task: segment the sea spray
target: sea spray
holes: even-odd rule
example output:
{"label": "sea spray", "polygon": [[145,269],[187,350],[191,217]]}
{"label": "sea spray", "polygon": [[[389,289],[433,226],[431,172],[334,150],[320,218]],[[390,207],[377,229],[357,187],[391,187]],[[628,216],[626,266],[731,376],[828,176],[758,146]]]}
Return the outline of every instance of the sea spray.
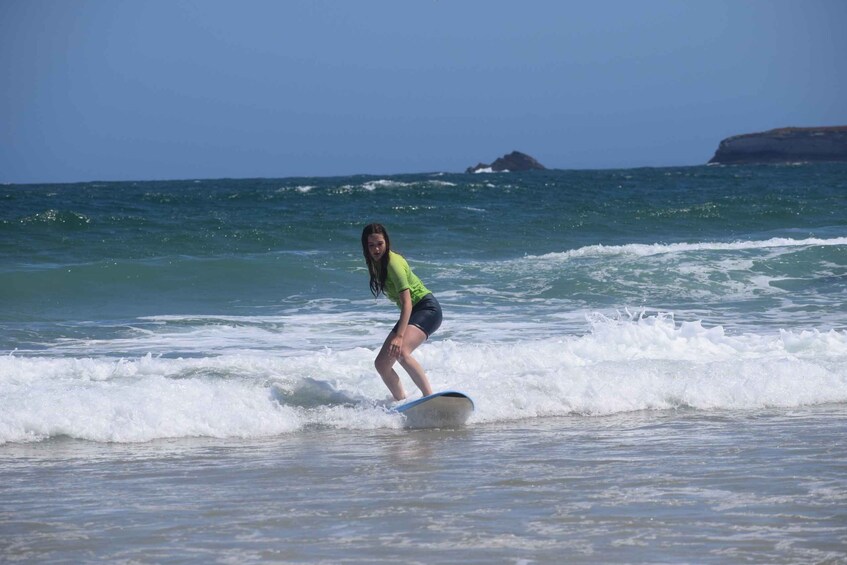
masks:
{"label": "sea spray", "polygon": [[[471,421],[486,423],[555,416],[596,416],[643,410],[737,410],[847,402],[847,331],[780,331],[773,334],[729,334],[720,327],[705,327],[697,322],[676,323],[670,315],[643,315],[618,317],[592,316],[590,333],[511,343],[462,343],[447,339],[422,345],[418,355],[436,389],[460,389],[473,396],[478,408]],[[393,428],[401,423],[379,403],[387,396],[372,366],[375,349],[355,348],[278,356],[244,354],[182,359],[145,356],[136,359],[38,358],[7,355],[0,359],[0,442],[28,441],[63,436],[100,441],[132,442],[171,437],[259,437],[288,433],[317,425],[348,429]]]}

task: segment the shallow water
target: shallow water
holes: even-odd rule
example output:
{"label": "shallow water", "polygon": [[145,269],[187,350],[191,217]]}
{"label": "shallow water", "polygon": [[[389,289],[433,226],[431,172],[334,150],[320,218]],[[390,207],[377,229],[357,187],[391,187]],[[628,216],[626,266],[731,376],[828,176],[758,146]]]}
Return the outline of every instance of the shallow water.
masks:
{"label": "shallow water", "polygon": [[847,560],[847,411],[841,404],[785,410],[699,412],[692,410],[633,413],[613,416],[536,419],[453,430],[380,430],[361,432],[318,429],[261,440],[178,439],[138,444],[104,444],[65,439],[0,447],[0,474],[3,478],[1,552],[8,561],[75,562],[92,560],[156,562],[208,561],[238,563],[282,562],[489,563],[573,562],[832,563]]}

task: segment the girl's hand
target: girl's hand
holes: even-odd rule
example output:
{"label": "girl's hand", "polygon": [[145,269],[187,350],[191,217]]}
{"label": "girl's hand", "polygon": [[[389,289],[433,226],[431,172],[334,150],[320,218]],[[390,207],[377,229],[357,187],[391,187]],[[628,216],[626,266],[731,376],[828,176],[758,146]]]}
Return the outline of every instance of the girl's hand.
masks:
{"label": "girl's hand", "polygon": [[399,358],[402,351],[403,343],[403,336],[395,336],[391,341],[389,349],[389,354],[390,358],[395,359]]}

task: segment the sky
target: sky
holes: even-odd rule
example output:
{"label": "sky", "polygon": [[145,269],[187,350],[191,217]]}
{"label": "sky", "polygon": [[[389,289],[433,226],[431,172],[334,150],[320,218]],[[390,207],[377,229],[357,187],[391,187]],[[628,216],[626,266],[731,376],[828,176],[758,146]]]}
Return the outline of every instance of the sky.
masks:
{"label": "sky", "polygon": [[841,0],[542,0],[521,2],[494,0],[229,1],[217,0],[0,0],[0,183],[322,176],[461,171],[514,150],[528,153],[550,169],[596,169],[698,165],[708,161],[724,137],[786,126],[847,125],[847,1]]}

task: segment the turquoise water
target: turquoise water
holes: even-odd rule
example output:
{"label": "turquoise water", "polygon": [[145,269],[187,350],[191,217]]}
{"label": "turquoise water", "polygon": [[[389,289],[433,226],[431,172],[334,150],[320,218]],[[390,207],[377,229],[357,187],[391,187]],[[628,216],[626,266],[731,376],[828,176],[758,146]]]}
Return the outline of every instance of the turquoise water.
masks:
{"label": "turquoise water", "polygon": [[[305,562],[343,558],[403,560],[402,547],[420,561],[552,559],[638,561],[731,561],[790,562],[847,558],[843,492],[847,492],[847,455],[842,434],[847,393],[847,165],[788,165],[482,174],[432,174],[322,178],[166,181],[0,186],[0,474],[49,484],[63,464],[80,472],[57,480],[89,503],[78,507],[54,503],[22,482],[12,482],[0,512],[0,548],[28,558],[56,558],[32,539],[79,557],[138,558],[140,548],[158,547],[151,560],[201,559],[215,542],[235,519],[239,536],[247,536],[245,507],[225,495],[228,511],[190,516],[168,514],[186,492],[181,469],[216,487],[194,493],[211,504],[215,489],[263,496],[237,477],[258,464],[269,471],[257,479],[265,490],[278,472],[297,501],[299,477],[316,477],[308,458],[324,459],[323,482],[362,470],[376,489],[370,470],[390,462],[398,481],[469,489],[479,496],[416,503],[426,520],[391,521],[405,515],[391,495],[384,507],[359,506],[371,528],[345,527],[345,509],[368,495],[360,488],[321,501],[301,527],[370,541],[371,554],[359,542],[319,542],[286,518],[285,508],[266,509],[256,546],[231,541],[229,557],[262,562],[289,533],[297,550],[278,559]],[[402,418],[383,409],[387,393],[371,363],[398,314],[392,303],[370,296],[359,240],[364,223],[385,223],[393,243],[444,306],[443,328],[417,353],[436,389],[458,389],[473,396],[477,409],[466,430],[419,433],[402,430]],[[179,550],[156,534],[120,540],[106,527],[90,530],[90,548],[72,532],[51,527],[50,509],[65,523],[100,523],[95,482],[124,472],[128,523],[165,524],[194,544]],[[625,473],[592,447],[620,436]],[[157,511],[135,496],[151,484],[168,492]],[[686,509],[684,519],[709,525],[703,538],[673,518],[676,502]],[[500,466],[501,476],[474,479],[480,459]],[[401,463],[404,443],[413,443],[414,469]],[[673,446],[674,460],[662,460],[654,444]],[[699,472],[678,473],[678,463],[694,461]],[[209,463],[207,449],[226,462],[223,470]],[[748,512],[730,500],[737,495],[757,508]],[[459,451],[425,448],[456,440]],[[506,512],[522,496],[536,502]],[[811,479],[796,488],[789,485],[804,472]],[[277,454],[291,448],[300,455],[291,460]],[[450,513],[469,515],[465,529]],[[380,526],[400,537],[380,539]],[[760,437],[772,438],[770,451],[758,444]],[[746,478],[766,477],[773,489]],[[720,459],[698,455],[698,445]],[[599,482],[586,488],[594,468]],[[491,457],[502,442],[502,459]]]}
{"label": "turquoise water", "polygon": [[625,308],[673,312],[678,319],[702,320],[720,326],[843,328],[843,319],[836,316],[845,272],[845,170],[842,164],[786,167],[690,168],[587,172],[556,171],[519,175],[447,175],[117,183],[1,187],[0,292],[3,296],[1,350],[36,350],[47,354],[58,338],[114,338],[128,325],[153,316],[262,316],[292,312],[305,316],[313,312],[353,313],[363,311],[362,272],[358,239],[363,223],[374,220],[387,224],[397,246],[453,308],[497,323],[487,312],[493,306],[508,317],[554,310],[562,312],[607,312]]}

